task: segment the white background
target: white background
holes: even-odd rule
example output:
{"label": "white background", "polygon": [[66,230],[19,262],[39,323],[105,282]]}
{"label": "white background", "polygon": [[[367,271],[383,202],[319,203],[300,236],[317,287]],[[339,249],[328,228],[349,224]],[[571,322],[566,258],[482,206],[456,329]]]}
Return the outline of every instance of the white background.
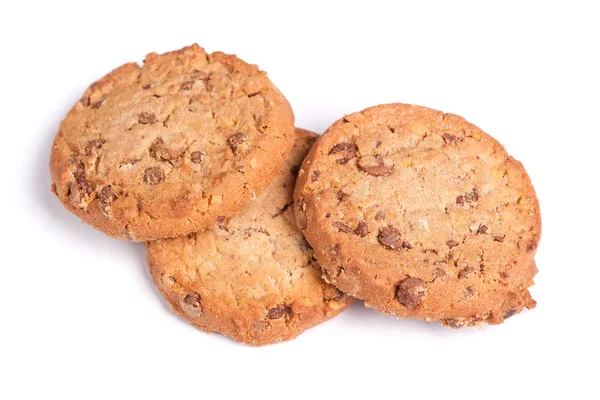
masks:
{"label": "white background", "polygon": [[[597,326],[600,287],[599,178],[600,15],[593,2],[495,2],[451,3],[416,2],[392,6],[368,0],[358,5],[302,1],[272,3],[247,1],[236,4],[216,0],[189,2],[166,1],[161,4],[96,1],[26,3],[19,0],[0,6],[1,75],[0,100],[1,225],[0,230],[0,399],[239,398],[445,398],[543,398],[549,394],[574,399],[599,399],[599,338]],[[536,259],[540,270],[532,293],[539,307],[516,316],[503,325],[453,331],[440,325],[383,316],[357,303],[344,314],[301,335],[297,340],[262,348],[245,347],[219,335],[202,333],[172,314],[151,283],[145,264],[143,245],[114,240],[77,221],[51,194],[47,162],[52,140],[61,119],[90,83],[127,61],[141,61],[146,53],[173,50],[197,42],[208,50],[234,53],[265,70],[293,105],[298,126],[321,132],[344,114],[385,102],[411,102],[462,115],[498,139],[528,170],[540,199],[544,229]]]}

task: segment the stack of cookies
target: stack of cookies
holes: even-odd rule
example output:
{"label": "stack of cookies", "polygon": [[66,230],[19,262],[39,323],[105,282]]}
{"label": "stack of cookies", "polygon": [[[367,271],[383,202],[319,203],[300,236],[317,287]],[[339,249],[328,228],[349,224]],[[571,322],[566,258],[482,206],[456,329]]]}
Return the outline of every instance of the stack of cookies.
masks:
{"label": "stack of cookies", "polygon": [[305,330],[339,314],[357,298],[384,314],[434,321],[456,328],[486,322],[494,325],[535,304],[528,291],[537,270],[533,258],[540,238],[541,222],[537,198],[525,170],[494,139],[460,117],[421,107],[402,104],[379,105],[341,118],[321,136],[294,127],[294,115],[288,102],[262,71],[229,54],[211,53],[195,45],[168,54],[148,54],[143,65],[125,64],[91,85],[62,122],[52,149],[50,167],[54,191],[65,207],[89,224],[111,236],[125,240],[146,242],[148,267],[158,289],[175,312],[202,330],[219,332],[246,344],[263,345],[291,339]]}

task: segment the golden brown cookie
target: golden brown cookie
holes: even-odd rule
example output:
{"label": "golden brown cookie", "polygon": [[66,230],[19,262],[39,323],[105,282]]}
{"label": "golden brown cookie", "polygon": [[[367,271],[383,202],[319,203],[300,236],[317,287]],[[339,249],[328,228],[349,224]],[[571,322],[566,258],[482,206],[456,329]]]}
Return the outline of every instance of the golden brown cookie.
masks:
{"label": "golden brown cookie", "polygon": [[197,44],[176,51],[160,55],[153,53],[146,56],[143,66],[133,63],[123,65],[90,86],[61,123],[52,148],[50,168],[55,193],[67,208],[86,222],[109,235],[134,241],[142,241],[187,234],[215,225],[218,218],[230,216],[239,211],[275,177],[286,160],[294,140],[293,114],[289,104],[264,73],[234,56],[221,53],[208,54]]}
{"label": "golden brown cookie", "polygon": [[264,345],[291,339],[307,329],[337,315],[351,303],[352,299],[321,279],[322,271],[314,259],[312,250],[295,225],[293,209],[293,192],[297,171],[315,137],[312,133],[298,129],[295,145],[284,169],[256,200],[252,201],[242,213],[232,218],[220,220],[219,226],[207,231],[173,239],[163,239],[147,243],[147,260],[152,277],[159,290],[171,306],[174,312],[203,330],[223,333],[241,342],[253,345]]}
{"label": "golden brown cookie", "polygon": [[422,107],[400,104],[390,104],[373,107],[345,117],[333,124],[313,147],[302,165],[295,191],[295,206],[297,223],[314,249],[315,256],[322,266],[327,280],[349,295],[364,299],[366,304],[382,312],[399,317],[411,317],[431,321],[440,320],[446,325],[457,327],[484,322],[495,324],[535,304],[528,291],[537,270],[533,260],[541,232],[540,212],[535,192],[522,164],[510,157],[499,143],[463,118]]}

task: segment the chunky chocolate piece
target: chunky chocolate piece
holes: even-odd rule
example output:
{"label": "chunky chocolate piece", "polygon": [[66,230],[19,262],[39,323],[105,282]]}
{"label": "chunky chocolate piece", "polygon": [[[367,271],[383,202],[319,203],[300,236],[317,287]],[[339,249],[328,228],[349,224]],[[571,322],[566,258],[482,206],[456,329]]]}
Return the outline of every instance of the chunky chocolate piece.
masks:
{"label": "chunky chocolate piece", "polygon": [[185,149],[181,148],[169,148],[160,138],[150,147],[150,155],[155,159],[162,161],[170,161],[175,160],[183,156]]}
{"label": "chunky chocolate piece", "polygon": [[333,222],[333,226],[340,232],[346,233],[350,233],[353,231],[351,227],[341,222],[335,221],[337,222]]}
{"label": "chunky chocolate piece", "polygon": [[468,266],[464,268],[458,273],[458,278],[461,279],[465,279],[470,277],[476,272],[475,268]]}
{"label": "chunky chocolate piece", "polygon": [[152,112],[143,112],[138,115],[138,122],[141,124],[149,124],[153,123],[157,121],[157,119],[156,115]]}
{"label": "chunky chocolate piece", "polygon": [[344,157],[336,159],[336,163],[341,164],[345,164],[349,161],[355,157],[358,149],[356,145],[351,143],[338,143],[331,148],[328,154],[330,155],[335,154],[342,153]]}
{"label": "chunky chocolate piece", "polygon": [[240,145],[245,142],[246,137],[244,133],[238,132],[229,138],[228,141],[229,146],[234,154],[236,154],[239,145]]}
{"label": "chunky chocolate piece", "polygon": [[477,189],[473,187],[472,191],[469,192],[459,196],[456,199],[456,204],[463,206],[466,204],[469,205],[473,205],[473,203],[477,202],[479,198],[479,193]]}
{"label": "chunky chocolate piece", "polygon": [[267,317],[270,319],[277,319],[291,316],[292,312],[291,308],[283,304],[278,304],[276,307],[272,308],[267,311]]}
{"label": "chunky chocolate piece", "polygon": [[446,241],[446,245],[451,249],[458,246],[459,244],[459,242],[453,239],[449,239],[451,240]]}
{"label": "chunky chocolate piece", "polygon": [[105,142],[104,140],[99,139],[95,139],[90,141],[86,144],[86,145],[84,149],[84,154],[88,156],[92,154],[93,149],[100,149]]}
{"label": "chunky chocolate piece", "polygon": [[373,176],[379,177],[386,176],[391,173],[393,169],[393,165],[386,165],[383,158],[380,154],[375,154],[374,156],[362,157],[359,160],[357,165],[360,170],[365,172]]}
{"label": "chunky chocolate piece", "polygon": [[159,168],[161,167],[151,167],[146,170],[143,177],[144,182],[151,185],[156,185],[164,181],[165,180],[165,176],[164,172]]}
{"label": "chunky chocolate piece", "polygon": [[319,178],[320,178],[320,174],[321,174],[319,170],[316,170],[312,172],[311,177],[311,182],[318,182]]}
{"label": "chunky chocolate piece", "polygon": [[389,226],[380,230],[377,237],[380,244],[389,249],[394,250],[398,250],[402,248],[402,244],[401,235],[399,231],[395,228],[390,225]]}
{"label": "chunky chocolate piece", "polygon": [[399,284],[396,292],[396,296],[399,301],[404,305],[409,308],[415,308],[419,306],[425,297],[427,293],[427,283],[422,279],[418,278],[408,277]]}
{"label": "chunky chocolate piece", "polygon": [[200,151],[195,151],[190,154],[190,160],[192,163],[199,164],[202,162],[202,152]]}
{"label": "chunky chocolate piece", "polygon": [[195,309],[199,309],[201,308],[200,297],[198,294],[187,294],[184,299],[184,303],[190,306]]}
{"label": "chunky chocolate piece", "polygon": [[457,144],[461,143],[464,139],[448,133],[444,133],[442,136],[445,143],[448,144]]}
{"label": "chunky chocolate piece", "polygon": [[366,222],[365,221],[361,221],[357,226],[354,231],[355,234],[361,237],[365,237],[368,233],[368,226]]}

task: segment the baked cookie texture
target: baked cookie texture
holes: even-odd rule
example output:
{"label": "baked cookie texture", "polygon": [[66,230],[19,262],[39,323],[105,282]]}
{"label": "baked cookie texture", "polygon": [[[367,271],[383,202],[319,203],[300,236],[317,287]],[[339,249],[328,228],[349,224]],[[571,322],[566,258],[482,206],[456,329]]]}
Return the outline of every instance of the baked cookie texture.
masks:
{"label": "baked cookie texture", "polygon": [[146,56],[143,66],[133,63],[124,64],[90,86],[61,123],[51,151],[50,169],[54,191],[65,207],[89,224],[111,236],[134,241],[143,241],[188,234],[216,225],[218,219],[230,216],[239,211],[278,174],[294,143],[294,117],[289,103],[261,70],[233,56],[218,52],[209,54],[196,44],[182,49],[160,55],[153,53]]}
{"label": "baked cookie texture", "polygon": [[422,107],[402,104],[389,104],[374,107],[349,115],[334,123],[312,148],[301,168],[295,191],[295,210],[298,225],[313,248],[317,259],[323,268],[325,279],[347,294],[365,300],[366,305],[396,317],[410,317],[430,321],[441,320],[445,325],[456,328],[480,323],[499,324],[525,307],[532,308],[536,305],[528,290],[537,271],[534,258],[541,232],[540,210],[534,189],[521,163],[512,158],[498,142],[461,117]]}
{"label": "baked cookie texture", "polygon": [[335,316],[351,304],[352,299],[322,280],[320,267],[314,259],[312,250],[295,224],[293,208],[293,191],[298,168],[315,138],[315,134],[298,129],[296,142],[284,168],[257,199],[253,200],[242,213],[229,219],[219,219],[219,226],[206,231],[172,239],[163,239],[147,243],[147,261],[154,283],[175,312],[202,330],[220,332],[240,342],[259,346],[292,339],[305,330]]}

